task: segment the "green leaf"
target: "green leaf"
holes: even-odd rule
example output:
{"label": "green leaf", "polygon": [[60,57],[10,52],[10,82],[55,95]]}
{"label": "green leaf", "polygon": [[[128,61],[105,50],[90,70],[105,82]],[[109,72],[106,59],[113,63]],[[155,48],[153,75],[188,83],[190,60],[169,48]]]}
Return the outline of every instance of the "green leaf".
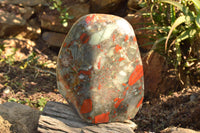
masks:
{"label": "green leaf", "polygon": [[8,102],[17,102],[17,99],[15,98],[10,98],[9,97]]}
{"label": "green leaf", "polygon": [[142,2],[140,3],[139,1],[139,7],[144,8],[142,7],[146,7],[147,2]]}
{"label": "green leaf", "polygon": [[183,11],[183,5],[175,1],[169,0],[161,0],[158,2],[162,2],[170,4],[176,6],[179,10]]}
{"label": "green leaf", "polygon": [[57,11],[60,12],[61,12],[61,8],[59,7],[57,7]]}
{"label": "green leaf", "polygon": [[42,112],[44,108],[42,107],[40,107],[39,110],[40,111]]}
{"label": "green leaf", "polygon": [[69,13],[67,11],[65,14],[65,17],[68,17],[69,15]]}
{"label": "green leaf", "polygon": [[56,4],[59,6],[63,5],[62,4],[62,1],[60,0],[55,0]]}
{"label": "green leaf", "polygon": [[54,10],[56,8],[53,6],[48,7],[52,10]]}
{"label": "green leaf", "polygon": [[200,28],[200,13],[198,13],[197,18],[196,16],[195,22],[198,28]]}
{"label": "green leaf", "polygon": [[176,20],[172,26],[168,34],[165,44],[165,51],[167,48],[167,44],[169,39],[171,35],[173,30],[178,26],[186,21],[185,16],[180,16],[180,17],[176,19]]}
{"label": "green leaf", "polygon": [[186,31],[183,31],[177,38],[176,42],[178,42],[178,43],[184,40],[189,38],[193,38],[194,36],[197,32],[197,30],[195,29],[190,29]]}
{"label": "green leaf", "polygon": [[55,8],[59,8],[58,7],[56,3],[53,3],[53,7]]}
{"label": "green leaf", "polygon": [[156,45],[167,39],[167,35],[166,37],[163,37],[155,41],[154,45]]}
{"label": "green leaf", "polygon": [[26,102],[27,101],[21,100],[19,100],[18,103],[25,104]]}
{"label": "green leaf", "polygon": [[170,7],[171,11],[171,23],[173,24],[175,22],[176,16],[175,8],[172,4]]}
{"label": "green leaf", "polygon": [[74,19],[74,16],[68,16],[68,19]]}
{"label": "green leaf", "polygon": [[43,98],[36,100],[38,101],[38,105],[44,107],[45,106],[47,102],[46,98],[41,97]]}
{"label": "green leaf", "polygon": [[181,64],[181,63],[182,57],[181,59],[182,56],[180,47],[180,43],[175,43],[176,51],[177,65],[180,66]]}
{"label": "green leaf", "polygon": [[164,27],[156,26],[152,26],[150,27],[145,27],[137,29],[135,30],[168,30],[169,31],[171,27],[169,26],[162,26]]}
{"label": "green leaf", "polygon": [[157,45],[158,44],[167,39],[167,36],[161,38],[157,40],[156,40],[152,47],[152,50],[156,49]]}
{"label": "green leaf", "polygon": [[66,17],[62,16],[59,16],[60,19],[64,19]]}
{"label": "green leaf", "polygon": [[200,9],[200,1],[198,0],[192,0],[195,6],[199,11]]}
{"label": "green leaf", "polygon": [[[185,16],[188,16],[189,19],[191,19],[192,22],[192,19],[194,19],[195,18],[195,15],[194,15],[193,11],[190,10],[189,7],[183,7],[183,13]],[[190,21],[190,20],[189,20]]]}
{"label": "green leaf", "polygon": [[152,45],[155,43],[153,42],[148,42],[146,43],[138,46],[140,47]]}
{"label": "green leaf", "polygon": [[68,22],[64,22],[61,24],[65,27],[69,26],[68,25]]}
{"label": "green leaf", "polygon": [[60,12],[65,13],[67,12],[67,8],[65,8]]}

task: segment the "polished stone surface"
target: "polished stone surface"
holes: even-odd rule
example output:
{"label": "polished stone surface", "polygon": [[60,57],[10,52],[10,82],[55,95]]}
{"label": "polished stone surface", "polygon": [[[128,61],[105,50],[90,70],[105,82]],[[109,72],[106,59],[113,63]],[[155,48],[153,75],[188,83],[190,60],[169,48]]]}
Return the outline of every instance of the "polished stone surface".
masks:
{"label": "polished stone surface", "polygon": [[93,123],[103,123],[115,121],[122,121],[133,118],[141,107],[144,95],[143,67],[137,43],[136,37],[132,28],[128,22],[122,18],[116,16],[103,14],[89,14],[79,19],[72,27],[65,39],[59,52],[57,68],[57,82],[60,93],[73,105],[81,117],[88,122]]}

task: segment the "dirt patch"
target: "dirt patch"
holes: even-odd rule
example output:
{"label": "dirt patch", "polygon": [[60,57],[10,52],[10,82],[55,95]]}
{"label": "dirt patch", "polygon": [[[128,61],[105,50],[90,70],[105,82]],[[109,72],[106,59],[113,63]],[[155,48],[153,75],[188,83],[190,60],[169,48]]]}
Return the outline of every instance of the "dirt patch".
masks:
{"label": "dirt patch", "polygon": [[4,120],[0,115],[0,130],[1,128],[0,133],[11,133],[10,129],[11,125],[7,120]]}
{"label": "dirt patch", "polygon": [[152,99],[148,101],[145,101],[142,108],[138,113],[134,119],[133,121],[138,124],[138,128],[137,130],[138,132],[143,131],[152,131],[157,132],[162,130],[168,127],[173,126],[179,127],[188,128],[196,130],[200,130],[200,124],[199,119],[200,121],[200,115],[199,117],[198,112],[200,109],[200,87],[193,86],[190,88],[185,88],[180,91],[172,93],[173,94],[168,95],[164,95],[162,96],[158,99]]}
{"label": "dirt patch", "polygon": [[[35,61],[27,63],[26,60],[31,56],[27,56],[26,59],[20,62],[18,61],[8,59],[4,59],[4,61],[0,62],[0,102],[1,104],[8,101],[12,101],[17,102],[28,105],[34,108],[38,108],[40,105],[39,106],[39,101],[43,100],[43,102],[49,101],[66,102],[65,100],[58,91],[57,88],[55,72],[56,65],[56,53],[55,52],[50,50],[46,44],[41,40],[36,40],[37,45],[32,48],[35,50],[33,50],[36,54]],[[25,63],[29,64],[25,68]],[[0,59],[5,58],[7,57],[1,57],[2,58]],[[22,52],[26,52],[28,51],[24,51]]]}

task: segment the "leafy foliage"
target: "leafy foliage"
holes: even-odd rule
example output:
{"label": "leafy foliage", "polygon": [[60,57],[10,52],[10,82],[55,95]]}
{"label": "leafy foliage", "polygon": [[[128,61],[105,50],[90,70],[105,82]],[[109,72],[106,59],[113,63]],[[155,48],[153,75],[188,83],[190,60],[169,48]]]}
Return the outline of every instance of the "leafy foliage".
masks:
{"label": "leafy foliage", "polygon": [[28,65],[35,65],[40,63],[38,62],[39,56],[36,56],[38,55],[34,52],[32,52],[27,58],[22,61],[22,66],[21,64],[20,68],[23,69],[27,68]]}
{"label": "leafy foliage", "polygon": [[18,98],[10,97],[8,100],[8,102],[14,102],[24,104],[26,104],[33,108],[39,108],[40,111],[44,111],[43,110],[46,104],[48,99],[43,97],[42,97],[36,101],[30,101],[29,99],[21,100]]}
{"label": "leafy foliage", "polygon": [[17,49],[18,48],[12,48],[12,54],[8,55],[5,56],[5,48],[4,44],[1,43],[0,46],[0,62],[5,62],[9,64],[9,65],[13,65],[15,60],[14,56],[15,56]]}
{"label": "leafy foliage", "polygon": [[173,0],[156,0],[151,3],[151,12],[150,17],[151,15],[153,23],[152,26],[147,28],[156,30],[158,34],[155,36],[159,39],[154,43],[155,50],[166,57],[169,63],[170,63],[176,68],[177,76],[183,85],[188,85],[192,83],[194,84],[196,83],[200,84],[200,77],[197,75],[200,75],[200,60],[199,62],[200,57],[199,53],[200,45],[199,43],[200,39],[200,33],[199,35],[200,27],[200,0],[182,0],[178,2]]}
{"label": "leafy foliage", "polygon": [[61,20],[62,25],[65,27],[69,26],[68,25],[68,22],[66,22],[70,19],[73,19],[75,17],[68,15],[70,14],[66,11],[69,9],[63,7],[62,5],[62,1],[60,0],[50,0],[50,1],[52,4],[49,8],[53,10],[57,10],[60,14],[60,17],[59,17]]}

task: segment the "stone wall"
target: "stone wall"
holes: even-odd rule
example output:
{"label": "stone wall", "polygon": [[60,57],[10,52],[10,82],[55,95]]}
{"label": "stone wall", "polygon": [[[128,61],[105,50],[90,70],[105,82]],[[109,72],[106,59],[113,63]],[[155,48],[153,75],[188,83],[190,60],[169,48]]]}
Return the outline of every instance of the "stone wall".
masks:
{"label": "stone wall", "polygon": [[[105,0],[62,0],[63,7],[68,9],[67,11],[69,15],[75,17],[72,19],[68,19],[68,27],[63,27],[60,21],[59,17],[59,13],[55,10],[49,10],[50,0],[14,0],[16,1],[8,0],[0,0],[0,38],[11,36],[15,36],[19,35],[25,38],[33,39],[37,39],[43,32],[48,31],[52,31],[58,33],[64,33],[63,36],[68,32],[74,22],[82,16],[91,13],[104,13],[113,14],[124,17],[131,11],[129,7],[138,9],[138,2],[140,1],[134,0],[115,0],[111,1]],[[47,33],[50,34],[52,33]]]}

